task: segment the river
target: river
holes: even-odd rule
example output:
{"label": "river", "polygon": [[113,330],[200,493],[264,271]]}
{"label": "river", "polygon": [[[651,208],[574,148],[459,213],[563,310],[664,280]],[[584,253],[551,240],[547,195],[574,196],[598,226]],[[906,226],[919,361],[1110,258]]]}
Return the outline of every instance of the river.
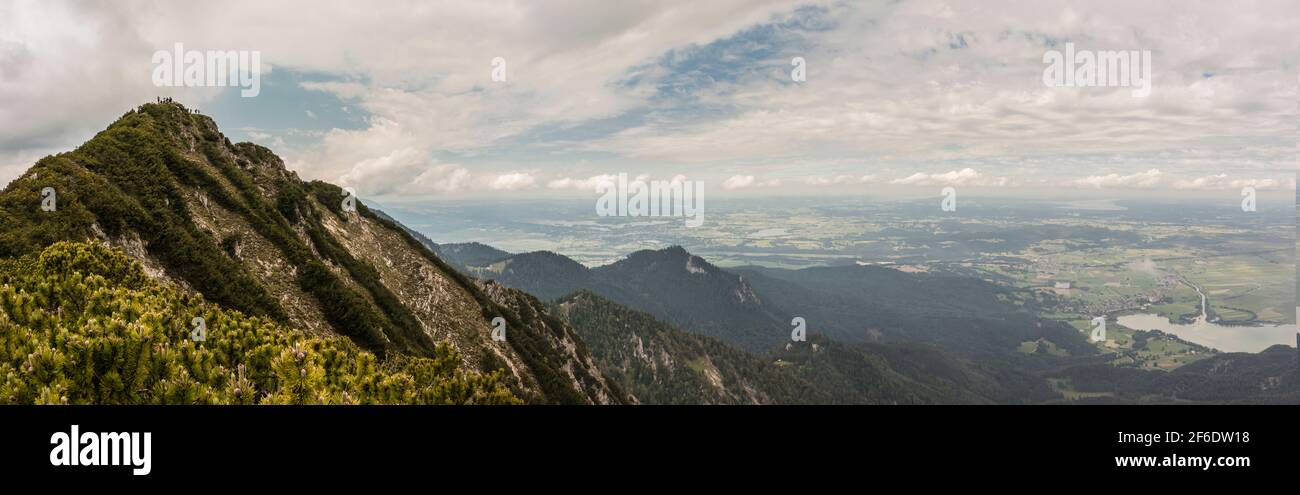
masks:
{"label": "river", "polygon": [[1201,313],[1192,324],[1178,324],[1156,314],[1142,314],[1119,316],[1118,323],[1126,327],[1139,330],[1158,330],[1175,335],[1185,340],[1227,352],[1258,352],[1276,344],[1296,345],[1296,325],[1228,326],[1207,322],[1208,299],[1200,287],[1183,278],[1182,282],[1196,290],[1201,299]]}

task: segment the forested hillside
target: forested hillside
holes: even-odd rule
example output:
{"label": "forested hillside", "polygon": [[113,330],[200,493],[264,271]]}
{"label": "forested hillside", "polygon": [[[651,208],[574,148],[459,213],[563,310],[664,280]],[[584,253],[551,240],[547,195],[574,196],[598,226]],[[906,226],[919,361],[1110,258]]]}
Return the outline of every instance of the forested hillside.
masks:
{"label": "forested hillside", "polygon": [[[1043,319],[1006,289],[977,279],[945,274],[912,274],[881,267],[849,266],[785,270],[755,267],[722,270],[678,247],[655,251],[639,251],[614,264],[588,269],[561,255],[545,252],[519,254],[482,266],[467,266],[467,272],[540,294],[580,291],[559,299],[561,311],[587,343],[603,372],[646,403],[683,395],[705,403],[760,402],[875,403],[1228,402],[1297,402],[1295,350],[1284,345],[1261,354],[1226,354],[1172,372],[1115,368],[1080,332],[1060,322]],[[789,342],[791,315],[804,317],[809,329],[808,342]],[[1018,347],[1024,341],[1050,342],[1065,355],[1019,352]]]}
{"label": "forested hillside", "polygon": [[871,404],[989,403],[996,399],[1016,400],[992,378],[962,362],[932,349],[910,346],[849,346],[816,335],[805,342],[790,342],[760,356],[743,351],[712,338],[680,330],[646,313],[622,306],[585,290],[557,300],[558,313],[566,317],[592,350],[604,374],[647,404],[798,404],[802,403]]}
{"label": "forested hillside", "polygon": [[852,400],[846,396],[839,397],[778,367],[768,360],[740,351],[714,339],[678,330],[648,314],[606,300],[587,290],[559,299],[556,304],[557,313],[565,317],[588,345],[605,375],[646,404],[766,404],[821,403]]}

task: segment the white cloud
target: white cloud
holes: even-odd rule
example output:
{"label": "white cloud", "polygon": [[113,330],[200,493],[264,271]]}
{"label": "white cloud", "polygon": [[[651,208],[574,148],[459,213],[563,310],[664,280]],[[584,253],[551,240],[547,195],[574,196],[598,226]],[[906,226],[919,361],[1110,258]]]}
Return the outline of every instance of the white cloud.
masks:
{"label": "white cloud", "polygon": [[570,189],[586,191],[594,191],[602,184],[609,184],[617,182],[617,176],[608,174],[593,176],[584,179],[577,179],[566,177],[552,180],[548,182],[546,187],[550,189]]}
{"label": "white cloud", "polygon": [[[793,0],[483,2],[467,0],[427,3],[398,1],[369,5],[324,1],[186,3],[131,1],[113,3],[15,0],[0,3],[0,152],[0,184],[44,154],[73,148],[126,110],[160,94],[205,107],[220,90],[157,88],[150,82],[152,52],[181,40],[190,49],[258,49],[266,65],[336,78],[300,83],[301,88],[338,96],[355,115],[370,115],[361,129],[333,129],[292,150],[269,142],[305,179],[346,180],[396,195],[500,188],[591,189],[606,169],[558,170],[581,152],[605,152],[611,162],[677,167],[745,190],[769,183],[751,176],[784,177],[805,185],[852,184],[865,174],[882,183],[1010,186],[1027,183],[1090,187],[1205,188],[1246,180],[1294,183],[1278,171],[1295,171],[1297,23],[1293,2],[1252,3],[1249,15],[1231,2],[1186,3],[1171,18],[1167,5],[1116,0],[1014,2],[804,2]],[[1155,85],[1150,99],[1131,99],[1126,88],[1049,89],[1041,84],[1042,54],[1046,39],[1072,40],[1081,48],[1152,50]],[[672,72],[654,63],[666,54],[715,53],[709,44],[761,23],[798,17],[796,6],[827,5],[814,30],[795,29],[796,22],[769,27],[790,43],[773,45],[767,60],[721,53],[740,74],[658,92]],[[534,138],[537,130],[565,130],[630,115],[649,115],[592,137]],[[498,169],[492,153],[528,154],[539,161],[527,171]],[[789,56],[808,60],[807,82],[789,84]],[[832,163],[864,157],[879,168],[846,174]],[[490,60],[498,55],[508,61],[508,82],[490,81]],[[899,175],[892,170],[921,170],[922,163],[940,163],[954,172]],[[1150,169],[1186,179],[1145,176]]]}
{"label": "white cloud", "polygon": [[964,168],[960,170],[955,170],[944,173],[927,173],[919,172],[890,181],[889,184],[914,186],[923,185],[927,186],[934,185],[966,185],[986,187],[999,187],[1012,185],[1012,181],[1007,177],[991,177],[982,175],[972,168]]}
{"label": "white cloud", "polygon": [[356,163],[336,179],[340,185],[354,187],[363,196],[379,196],[393,194],[415,194],[440,192],[444,193],[461,191],[471,183],[470,173],[462,166],[451,164],[437,164],[420,150],[410,147],[395,150],[384,156],[362,160]]}
{"label": "white cloud", "polygon": [[734,175],[725,180],[722,185],[723,189],[729,191],[745,189],[779,187],[781,183],[779,179],[760,180],[751,175]]}
{"label": "white cloud", "polygon": [[[138,23],[140,13],[130,5],[29,0],[0,1],[0,123],[0,184],[8,182],[32,164],[38,156],[72,149],[127,111],[163,93],[152,85],[150,57],[155,49]],[[167,92],[200,103],[215,93],[202,90],[177,90]]]}
{"label": "white cloud", "polygon": [[1259,179],[1230,179],[1226,173],[1214,175],[1174,181],[1172,187],[1181,190],[1233,190],[1248,187],[1253,187],[1259,190],[1271,190],[1285,188],[1294,189],[1294,177],[1288,181],[1269,178]]}
{"label": "white cloud", "polygon": [[513,191],[529,189],[536,187],[536,178],[532,175],[528,173],[518,172],[513,172],[506,174],[500,175],[492,179],[488,187],[489,189],[503,191]]}
{"label": "white cloud", "polygon": [[456,165],[435,165],[420,173],[411,184],[411,189],[405,191],[414,193],[441,192],[453,193],[463,191],[470,182],[470,173],[463,167]]}
{"label": "white cloud", "polygon": [[[0,123],[0,156],[26,149],[63,150],[74,147],[125,111],[158,95],[174,96],[193,107],[207,102],[222,90],[158,88],[151,85],[151,53],[179,41],[193,49],[247,49],[261,52],[264,65],[311,73],[354,77],[359,83],[319,82],[301,83],[303,88],[328,92],[374,117],[369,128],[328,134],[315,148],[294,151],[285,161],[306,165],[305,178],[335,178],[361,161],[386,157],[395,149],[448,150],[474,153],[492,147],[500,140],[546,125],[563,125],[612,116],[645,102],[615,85],[629,67],[645,63],[674,47],[709,42],[765,20],[802,2],[794,0],[738,0],[612,3],[601,0],[573,0],[545,3],[485,3],[475,0],[446,1],[433,5],[415,1],[392,1],[363,7],[349,2],[290,1],[280,2],[240,1],[189,4],[128,1],[108,5],[54,0],[21,0],[0,3]],[[500,84],[490,81],[490,61],[498,55],[508,60],[509,80]],[[337,140],[362,147],[340,155],[331,152],[345,146]],[[238,26],[238,38],[231,38],[231,26]]]}
{"label": "white cloud", "polygon": [[[1251,16],[1228,4],[1193,3],[1182,5],[1173,23],[1165,4],[1104,1],[1082,4],[1050,0],[1039,2],[952,2],[919,0],[878,5],[847,3],[830,8],[834,29],[797,34],[811,46],[796,53],[808,60],[808,82],[788,85],[780,69],[706,87],[698,99],[730,109],[717,118],[688,122],[660,118],[583,145],[588,149],[623,154],[640,159],[692,163],[794,159],[830,161],[848,156],[869,155],[884,168],[941,160],[1004,177],[1017,165],[1016,183],[1050,179],[1054,183],[1080,169],[1114,168],[1119,177],[1154,168],[1198,176],[1226,171],[1223,164],[1270,173],[1291,168],[1294,160],[1296,40],[1294,7],[1281,2],[1252,3]],[[1072,41],[1083,48],[1152,50],[1155,86],[1150,98],[1131,98],[1127,88],[1051,89],[1040,83],[1047,38]],[[1269,48],[1270,37],[1288,41]],[[913,181],[934,181],[923,175]]]}
{"label": "white cloud", "polygon": [[477,191],[521,191],[536,188],[538,180],[532,173],[518,171],[499,174],[484,173],[476,175],[462,165],[437,162],[417,148],[402,148],[381,157],[359,161],[335,180],[341,185],[355,187],[362,196],[419,195],[472,192]]}
{"label": "white cloud", "polygon": [[832,177],[815,176],[805,179],[805,183],[816,186],[829,185],[848,185],[869,184],[879,182],[879,178],[874,175],[852,176],[854,175],[840,175]]}
{"label": "white cloud", "polygon": [[1158,185],[1165,175],[1158,169],[1151,169],[1144,172],[1125,175],[1114,173],[1103,175],[1095,175],[1073,180],[1072,183],[1079,186],[1098,188],[1152,188]]}

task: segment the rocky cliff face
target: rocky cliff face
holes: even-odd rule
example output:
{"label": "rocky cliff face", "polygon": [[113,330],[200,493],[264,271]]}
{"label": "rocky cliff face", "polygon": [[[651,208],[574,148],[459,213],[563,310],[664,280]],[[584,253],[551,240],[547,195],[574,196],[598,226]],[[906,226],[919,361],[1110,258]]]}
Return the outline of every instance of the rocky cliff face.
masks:
{"label": "rocky cliff face", "polygon": [[[268,149],[249,143],[234,144],[221,135],[214,121],[174,103],[150,103],[133,110],[75,151],[43,159],[0,194],[0,255],[24,255],[58,240],[96,240],[119,247],[141,262],[149,276],[234,310],[269,317],[310,333],[344,335],[376,353],[428,354],[438,342],[447,342],[462,355],[469,366],[482,371],[505,370],[516,393],[534,402],[621,403],[627,397],[609,386],[571,330],[524,293],[479,285],[450,268],[395,222],[346,197],[339,187],[319,182],[303,182]],[[506,341],[493,341],[490,322],[498,316],[510,321]],[[58,199],[54,211],[43,210],[41,201],[51,188]]]}
{"label": "rocky cliff face", "polygon": [[[532,369],[543,368],[555,369],[550,375],[559,377],[562,384],[578,384],[577,390],[581,395],[598,404],[637,403],[637,399],[623,391],[602,373],[585,343],[567,322],[548,313],[544,304],[534,297],[522,291],[506,287],[493,281],[477,281],[478,286],[494,302],[505,310],[501,312],[508,322],[508,328],[516,327],[530,329],[529,333],[513,340],[518,350]],[[544,349],[561,348],[566,355],[574,358],[558,362],[548,362]],[[545,384],[540,384],[544,390],[549,387]]]}

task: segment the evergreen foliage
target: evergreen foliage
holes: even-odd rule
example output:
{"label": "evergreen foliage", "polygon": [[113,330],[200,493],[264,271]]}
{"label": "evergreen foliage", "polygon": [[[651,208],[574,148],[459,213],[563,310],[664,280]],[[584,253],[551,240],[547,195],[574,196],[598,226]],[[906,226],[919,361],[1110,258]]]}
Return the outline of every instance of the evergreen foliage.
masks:
{"label": "evergreen foliage", "polygon": [[[440,344],[426,357],[395,355],[383,360],[342,338],[309,336],[262,317],[251,317],[204,302],[202,296],[185,294],[147,278],[138,263],[123,253],[96,243],[58,242],[36,255],[0,260],[0,404],[510,404],[519,402],[503,384],[501,371],[484,374],[463,371],[458,353]],[[201,343],[190,338],[195,317],[204,319],[207,334]]]}

